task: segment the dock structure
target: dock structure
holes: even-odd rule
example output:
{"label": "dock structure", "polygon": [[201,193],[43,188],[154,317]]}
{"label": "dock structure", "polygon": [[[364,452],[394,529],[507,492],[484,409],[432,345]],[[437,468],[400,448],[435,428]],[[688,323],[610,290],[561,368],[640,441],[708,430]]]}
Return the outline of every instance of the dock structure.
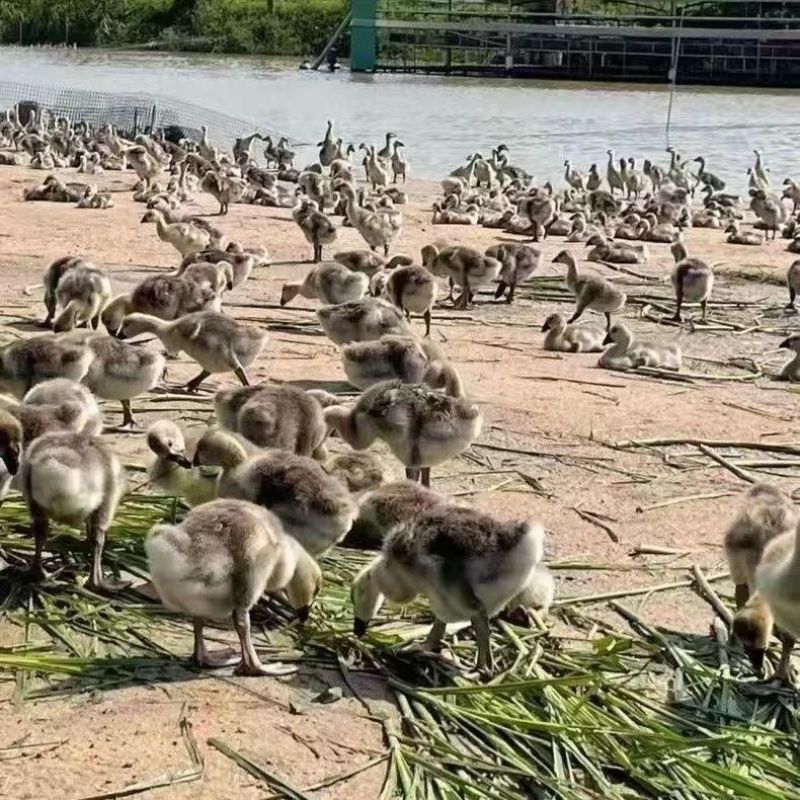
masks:
{"label": "dock structure", "polygon": [[479,0],[352,0],[351,43],[351,69],[355,71],[387,71],[611,81],[665,82],[674,78],[677,83],[800,87],[800,3],[775,2],[706,2],[702,0],[674,1],[668,14],[613,15],[575,12],[576,3],[559,0],[529,0],[525,2],[494,2]]}

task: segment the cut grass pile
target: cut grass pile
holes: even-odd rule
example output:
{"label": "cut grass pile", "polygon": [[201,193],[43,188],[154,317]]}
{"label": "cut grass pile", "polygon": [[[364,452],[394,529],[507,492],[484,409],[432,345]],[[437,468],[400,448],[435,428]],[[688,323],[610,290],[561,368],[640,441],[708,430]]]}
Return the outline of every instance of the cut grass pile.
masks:
{"label": "cut grass pile", "polygon": [[[386,736],[387,777],[381,797],[411,800],[461,798],[603,800],[637,798],[792,800],[800,797],[800,770],[797,759],[799,716],[793,693],[765,691],[753,682],[739,648],[730,646],[724,625],[715,620],[711,635],[702,637],[655,629],[622,604],[599,606],[603,619],[590,616],[584,605],[564,603],[552,631],[540,623],[529,629],[498,622],[493,627],[493,644],[501,672],[487,686],[468,682],[457,667],[472,664],[476,652],[468,627],[455,631],[451,659],[434,660],[400,650],[423,637],[431,617],[423,605],[385,611],[363,642],[350,638],[349,588],[354,574],[372,556],[339,548],[324,558],[325,586],[307,627],[291,623],[291,614],[271,600],[254,611],[259,647],[285,654],[288,642],[298,661],[339,670],[369,716],[380,715],[353,687],[349,670],[355,665],[384,677],[396,699],[400,720],[380,717]],[[83,587],[90,555],[79,532],[59,528],[49,543],[47,565],[52,579],[38,586],[21,578],[32,551],[26,510],[17,499],[0,509],[0,613],[23,630],[20,646],[0,648],[0,680],[14,681],[11,702],[22,703],[57,696],[182,679],[195,670],[187,661],[191,624],[132,590],[112,598],[96,594]],[[110,534],[106,566],[146,579],[143,536],[153,522],[174,518],[177,508],[171,498],[138,496],[123,503]],[[264,783],[275,798],[308,798],[308,792],[351,776],[361,768],[302,791],[283,782],[278,774],[218,739],[207,743]],[[186,769],[94,798],[133,796],[149,789],[203,778],[203,760],[187,719],[181,715],[181,731],[191,764]],[[285,622],[275,638],[265,629]],[[17,744],[0,742],[0,759],[4,750]]]}

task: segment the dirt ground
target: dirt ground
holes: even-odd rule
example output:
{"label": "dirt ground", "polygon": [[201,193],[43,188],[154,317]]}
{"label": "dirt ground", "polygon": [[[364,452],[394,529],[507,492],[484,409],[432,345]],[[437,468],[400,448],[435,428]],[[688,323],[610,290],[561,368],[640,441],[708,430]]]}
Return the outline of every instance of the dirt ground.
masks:
{"label": "dirt ground", "polygon": [[[434,487],[504,518],[539,517],[548,529],[547,556],[558,571],[560,598],[626,590],[685,579],[693,563],[711,573],[725,569],[721,533],[744,481],[692,447],[615,449],[613,442],[667,437],[791,443],[799,433],[796,390],[771,379],[784,358],[776,352],[782,336],[797,327],[796,317],[785,311],[784,273],[793,259],[782,240],[757,247],[724,245],[722,232],[694,229],[686,236],[690,253],[716,264],[718,280],[713,299],[732,303],[711,308],[711,318],[727,325],[687,328],[680,334],[688,372],[735,377],[747,374],[728,360],[746,356],[764,367],[760,380],[680,382],[600,370],[596,356],[543,353],[541,323],[552,310],[570,311],[568,304],[534,299],[536,281],[521,290],[513,306],[493,301],[487,291],[467,313],[441,305],[434,314],[433,336],[459,369],[469,392],[485,412],[485,428],[478,444],[461,458],[433,472]],[[264,786],[204,744],[211,735],[246,744],[295,786],[307,786],[373,758],[384,749],[381,729],[351,697],[299,717],[288,710],[337,678],[303,673],[293,681],[224,679],[214,675],[156,687],[131,687],[87,697],[9,706],[13,682],[0,683],[0,718],[4,742],[30,735],[32,741],[70,741],[50,752],[18,760],[0,770],[0,796],[18,800],[43,796],[77,798],[107,791],[190,764],[177,725],[183,709],[191,720],[207,765],[205,780],[138,797],[265,798]],[[144,209],[122,190],[133,183],[132,176],[109,173],[97,182],[114,188],[116,207],[107,211],[78,210],[70,205],[22,202],[22,190],[45,176],[27,168],[0,168],[0,337],[27,335],[43,312],[40,288],[25,294],[53,258],[77,254],[105,268],[121,293],[148,274],[176,266],[177,252],[157,238],[153,225],[138,224]],[[270,326],[272,336],[250,380],[277,379],[330,389],[347,388],[336,348],[314,324],[313,302],[300,299],[284,310],[277,307],[282,282],[305,274],[312,251],[286,210],[236,205],[225,218],[210,217],[234,240],[269,249],[273,262],[226,298],[227,313]],[[510,237],[502,231],[430,225],[434,184],[410,183],[402,233],[392,251],[417,255],[423,245],[440,238],[484,248]],[[634,608],[651,623],[699,633],[708,632],[710,609],[689,588],[633,597]],[[637,270],[661,280],[648,283],[592,265],[625,286],[629,295],[658,294],[670,305],[668,245],[652,245],[650,262]],[[209,419],[210,403],[144,399],[133,406],[145,424],[167,414],[199,426]],[[380,765],[318,794],[319,798],[377,798],[384,771]],[[624,315],[635,331],[653,338],[676,336],[674,329],[654,322],[662,313],[630,302]],[[141,434],[111,434],[126,464],[147,465],[149,456]],[[561,274],[550,259],[565,246],[580,254],[584,246],[553,238],[544,243],[545,274]],[[773,479],[789,492],[800,486],[800,478],[785,469],[752,473],[759,479]],[[197,371],[191,363],[170,361],[168,384],[179,385]],[[356,230],[341,227],[335,251],[364,247]],[[651,545],[675,551],[665,556],[632,556],[634,549]],[[13,645],[20,631],[0,624],[0,645]],[[613,535],[579,515],[575,509],[600,515]],[[218,376],[206,383],[209,391],[235,382],[233,376]],[[204,213],[214,214],[215,204],[206,196],[198,202]],[[119,420],[119,408],[109,405],[108,421]],[[727,582],[718,582],[719,592],[730,592]]]}

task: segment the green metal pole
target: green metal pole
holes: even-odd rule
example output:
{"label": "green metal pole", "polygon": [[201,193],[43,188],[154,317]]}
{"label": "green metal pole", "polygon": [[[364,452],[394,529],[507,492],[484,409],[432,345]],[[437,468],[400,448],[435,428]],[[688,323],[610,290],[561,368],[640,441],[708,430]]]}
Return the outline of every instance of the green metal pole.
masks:
{"label": "green metal pole", "polygon": [[351,45],[351,71],[373,71],[376,65],[377,53],[376,29],[377,5],[377,0],[352,0]]}

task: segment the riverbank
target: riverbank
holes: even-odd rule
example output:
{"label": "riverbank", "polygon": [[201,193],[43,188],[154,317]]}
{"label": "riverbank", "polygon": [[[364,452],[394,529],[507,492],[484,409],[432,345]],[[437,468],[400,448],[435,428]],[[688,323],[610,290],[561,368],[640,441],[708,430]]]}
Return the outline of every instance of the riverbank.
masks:
{"label": "riverbank", "polygon": [[135,48],[214,53],[312,56],[320,52],[346,13],[349,0],[267,0],[258,3],[247,0],[129,0],[124,3],[116,2],[97,3],[92,0],[73,0],[67,14],[54,14],[49,6],[27,0],[21,0],[11,9],[0,8],[0,43],[27,45],[75,45],[81,47]]}

